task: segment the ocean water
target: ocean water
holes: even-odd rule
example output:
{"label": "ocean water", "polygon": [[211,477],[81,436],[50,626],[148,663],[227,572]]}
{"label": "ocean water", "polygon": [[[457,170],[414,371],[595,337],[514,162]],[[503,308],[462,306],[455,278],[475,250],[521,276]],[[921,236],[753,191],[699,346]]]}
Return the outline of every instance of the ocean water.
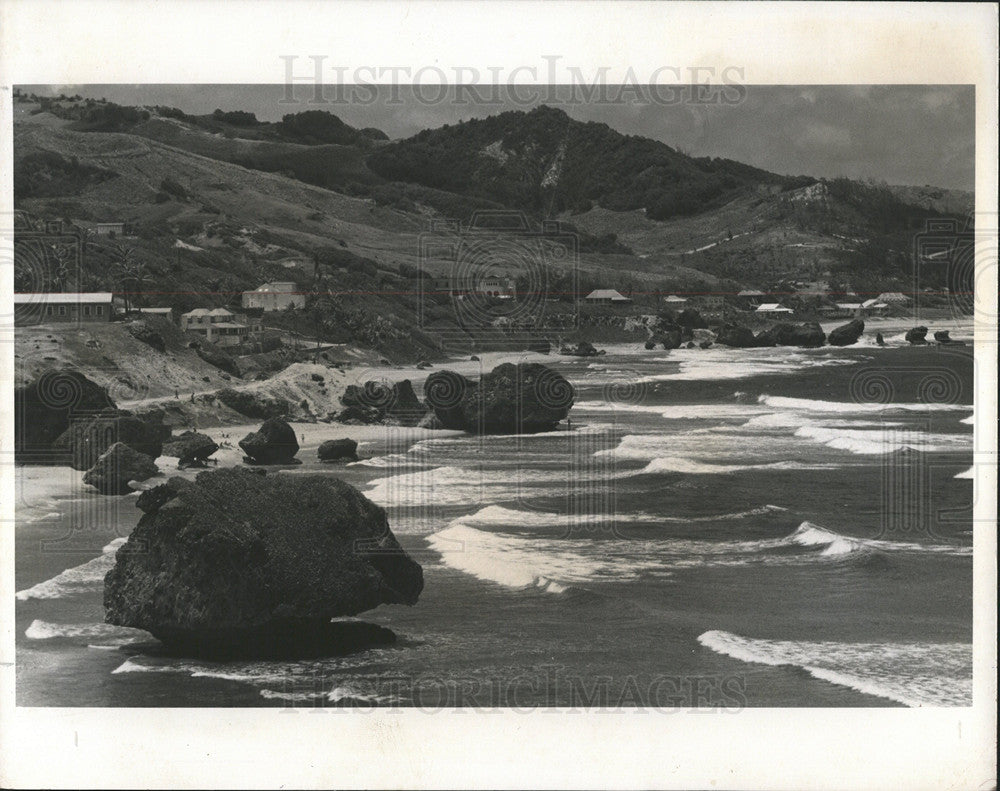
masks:
{"label": "ocean water", "polygon": [[578,391],[569,422],[544,435],[423,438],[391,429],[361,447],[362,461],[337,468],[318,465],[312,444],[299,451],[304,465],[272,474],[322,474],[343,477],[387,509],[394,534],[425,570],[425,589],[416,607],[381,607],[361,617],[395,631],[398,643],[341,657],[295,662],[211,662],[168,656],[147,633],[103,624],[102,579],[138,516],[133,495],[106,498],[86,491],[76,472],[52,468],[19,467],[17,521],[17,698],[19,705],[118,706],[418,706],[428,711],[447,706],[704,708],[731,712],[745,706],[971,706],[972,670],[972,362],[969,354],[940,348],[884,349],[864,347],[841,349],[690,350],[612,353],[596,360],[551,358]]}

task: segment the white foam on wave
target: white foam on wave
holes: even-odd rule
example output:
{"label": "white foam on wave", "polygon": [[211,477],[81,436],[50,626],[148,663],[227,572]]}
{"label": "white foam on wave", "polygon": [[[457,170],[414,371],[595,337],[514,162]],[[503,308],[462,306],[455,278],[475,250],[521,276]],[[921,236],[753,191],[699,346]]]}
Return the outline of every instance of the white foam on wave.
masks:
{"label": "white foam on wave", "polygon": [[708,474],[719,474],[750,470],[780,470],[813,469],[813,466],[790,461],[755,464],[720,464],[703,462],[688,457],[676,456],[655,457],[643,468],[634,472],[635,475],[662,473]]}
{"label": "white foam on wave", "polygon": [[415,460],[411,457],[400,453],[395,453],[386,455],[370,457],[361,459],[355,462],[350,462],[345,466],[356,466],[380,468],[410,468],[422,466],[422,462]]}
{"label": "white foam on wave", "polygon": [[931,434],[914,430],[889,428],[870,430],[847,428],[837,428],[813,424],[805,424],[795,431],[794,436],[819,442],[833,449],[843,450],[860,455],[878,455],[890,453],[908,448],[914,450],[930,452],[947,451],[971,447],[972,439],[971,435],[961,434]]}
{"label": "white foam on wave", "polygon": [[824,546],[823,555],[842,555],[859,551],[870,551],[941,554],[955,556],[972,556],[972,546],[937,544],[923,544],[915,542],[905,542],[847,536],[807,521],[805,521],[789,536],[781,540],[782,543],[806,546]]}
{"label": "white foam on wave", "polygon": [[592,541],[564,539],[548,540],[534,538],[530,539],[478,530],[459,519],[428,538],[429,545],[440,554],[445,565],[480,579],[514,589],[536,589],[551,593],[562,593],[571,585],[578,585],[603,579],[616,580],[634,579],[644,573],[666,571],[660,558],[648,551],[650,542],[610,540],[601,542],[598,553]]}
{"label": "white foam on wave", "polygon": [[140,630],[103,623],[66,624],[53,623],[35,619],[25,631],[25,638],[33,640],[43,640],[63,638],[98,638],[108,645],[98,646],[112,648],[132,642],[138,639],[146,639],[146,634]]}
{"label": "white foam on wave", "polygon": [[[328,688],[318,682],[330,674],[349,672],[353,662],[362,660],[343,659],[319,660],[319,664],[312,662],[263,661],[223,663],[203,663],[179,660],[144,662],[141,657],[133,656],[114,669],[111,674],[152,673],[172,673],[185,674],[192,678],[209,678],[246,684],[257,688],[261,697],[292,702],[323,699],[334,704],[345,700],[355,700],[373,703],[391,703],[393,698],[378,694],[373,690],[363,690],[353,683],[338,682]],[[324,672],[316,673],[321,666]]]}
{"label": "white foam on wave", "polygon": [[972,704],[972,645],[961,643],[850,643],[752,639],[721,630],[712,630],[699,635],[698,642],[716,652],[745,662],[776,666],[799,666],[816,678],[912,707],[935,706],[968,706]]}
{"label": "white foam on wave", "polygon": [[617,524],[660,523],[701,523],[740,519],[788,510],[780,506],[768,504],[763,506],[742,511],[714,515],[683,517],[644,513],[616,512],[610,515],[602,513],[576,514],[515,509],[496,505],[487,506],[472,514],[461,517],[461,522],[467,525],[516,528],[547,527],[571,527],[581,525],[606,524],[612,520]]}
{"label": "white foam on wave", "polygon": [[15,594],[16,599],[23,601],[33,599],[56,599],[100,590],[103,585],[104,576],[115,564],[114,554],[121,545],[125,543],[126,538],[118,538],[103,548],[101,555],[77,566],[65,570],[54,577]]}
{"label": "white foam on wave", "polygon": [[793,373],[804,369],[855,364],[856,360],[827,357],[821,357],[783,350],[776,353],[740,351],[737,355],[727,350],[693,350],[679,349],[673,353],[677,356],[652,359],[661,361],[680,362],[678,371],[646,376],[639,379],[639,383],[651,383],[669,381],[710,381],[743,379],[757,376]]}
{"label": "white foam on wave", "polygon": [[782,409],[801,410],[811,412],[836,413],[856,413],[883,412],[896,410],[909,411],[964,411],[973,408],[967,405],[940,403],[898,403],[842,402],[775,396],[765,394],[758,397],[758,402],[767,406]]}
{"label": "white foam on wave", "polygon": [[760,410],[751,405],[741,404],[689,404],[667,405],[636,404],[611,401],[583,401],[575,404],[573,408],[583,411],[606,411],[624,413],[642,413],[657,414],[666,419],[681,419],[704,420],[734,418],[746,418],[747,414]]}

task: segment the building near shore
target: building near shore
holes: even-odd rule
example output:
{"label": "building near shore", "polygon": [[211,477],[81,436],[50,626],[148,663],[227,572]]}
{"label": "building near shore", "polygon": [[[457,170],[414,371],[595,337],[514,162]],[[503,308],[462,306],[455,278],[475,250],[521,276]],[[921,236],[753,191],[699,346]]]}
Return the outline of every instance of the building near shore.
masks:
{"label": "building near shore", "polygon": [[235,346],[245,341],[252,334],[261,330],[259,319],[249,318],[221,307],[216,309],[198,308],[181,315],[180,328],[186,332],[190,332],[203,336],[208,341],[221,346]]}
{"label": "building near shore", "polygon": [[631,304],[632,300],[613,289],[596,289],[585,297],[585,301],[589,304],[607,304],[622,305]]}
{"label": "building near shore", "polygon": [[792,309],[781,305],[780,303],[762,303],[756,308],[755,313],[759,315],[790,315],[794,313]]}
{"label": "building near shore", "polygon": [[242,292],[242,306],[247,309],[259,309],[265,311],[275,311],[289,308],[304,309],[306,301],[305,294],[298,292],[296,283],[290,282],[274,282],[264,283],[255,290]]}
{"label": "building near shore", "polygon": [[688,301],[687,299],[676,295],[670,295],[664,298],[664,302],[673,307],[677,307],[682,308],[687,305]]}
{"label": "building near shore", "polygon": [[30,293],[14,294],[15,326],[27,326],[48,323],[88,322],[93,323],[110,322],[113,317],[113,294],[109,292],[94,292],[90,293]]}

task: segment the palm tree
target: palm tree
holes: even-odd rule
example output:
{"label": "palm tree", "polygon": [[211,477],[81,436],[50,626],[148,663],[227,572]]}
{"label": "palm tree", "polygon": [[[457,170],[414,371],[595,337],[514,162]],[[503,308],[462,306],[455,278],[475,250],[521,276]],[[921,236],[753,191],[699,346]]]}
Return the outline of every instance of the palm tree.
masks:
{"label": "palm tree", "polygon": [[[130,295],[137,303],[142,299],[144,287],[149,281],[149,275],[147,264],[133,255],[135,250],[124,245],[119,244],[114,247],[114,256],[113,269],[117,278],[117,282],[122,286],[121,293],[125,301],[126,313],[131,310],[131,304]],[[128,285],[132,287],[133,291],[127,290]]]}

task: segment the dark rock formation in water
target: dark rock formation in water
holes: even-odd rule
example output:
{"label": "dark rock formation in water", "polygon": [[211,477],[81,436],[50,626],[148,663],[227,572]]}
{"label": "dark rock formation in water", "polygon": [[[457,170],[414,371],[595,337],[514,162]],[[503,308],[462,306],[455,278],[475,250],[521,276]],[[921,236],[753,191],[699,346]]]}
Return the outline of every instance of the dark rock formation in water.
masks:
{"label": "dark rock formation in water", "polygon": [[127,411],[111,409],[91,417],[74,420],[66,431],[55,441],[54,446],[74,469],[87,470],[94,466],[100,456],[116,443],[123,443],[138,452],[155,459],[162,454],[163,423],[145,420]]}
{"label": "dark rock formation in water", "polygon": [[257,432],[251,432],[238,443],[252,463],[268,464],[296,463],[295,455],[298,451],[299,447],[294,430],[283,420],[279,418],[270,418],[263,423]]}
{"label": "dark rock formation in water", "polygon": [[825,334],[818,323],[812,322],[795,325],[788,323],[780,322],[758,334],[755,338],[755,345],[760,347],[779,346],[791,346],[807,348],[816,348],[824,345],[826,338]]}
{"label": "dark rock formation in water", "polygon": [[96,462],[85,474],[83,479],[84,483],[94,486],[101,493],[107,495],[129,494],[132,490],[128,485],[129,480],[143,481],[158,474],[158,469],[153,458],[119,441],[113,445],[98,458]]}
{"label": "dark rock formation in water", "polygon": [[258,655],[278,650],[306,653],[337,639],[338,625],[329,623],[331,618],[355,615],[383,604],[415,604],[424,585],[421,567],[402,550],[389,528],[385,512],[350,485],[324,475],[297,476],[259,475],[242,468],[202,472],[193,482],[177,478],[140,495],[138,505],[145,512],[126,543],[117,551],[115,565],[104,579],[105,620],[112,624],[143,629],[180,651],[202,654]]}
{"label": "dark rock formation in water", "polygon": [[382,424],[406,426],[410,427],[418,425],[427,413],[427,408],[417,397],[409,379],[391,384],[383,381],[369,381],[360,386],[349,384],[340,400],[345,409],[338,413],[336,417],[337,421],[345,423],[352,421],[367,424]]}
{"label": "dark rock formation in water", "polygon": [[671,329],[658,333],[657,340],[665,350],[671,350],[679,348],[682,344],[683,338],[682,332],[678,329]]}
{"label": "dark rock formation in water", "polygon": [[436,372],[426,379],[425,388],[427,400],[444,428],[464,430],[473,433],[529,433],[552,430],[568,413],[574,401],[574,388],[561,374],[541,364],[533,363],[516,365],[506,362],[483,375],[478,384],[449,370]]}
{"label": "dark rock formation in water", "polygon": [[598,356],[600,353],[590,342],[582,341],[571,347],[565,346],[560,349],[560,354],[574,356],[583,357]]}
{"label": "dark rock formation in water", "polygon": [[178,457],[180,466],[185,466],[202,463],[212,455],[219,447],[210,436],[192,431],[186,431],[164,442],[162,451],[163,455]]}
{"label": "dark rock formation in water", "polygon": [[883,336],[881,332],[877,332],[876,335],[876,341],[877,345],[881,346],[885,346],[885,341]]}
{"label": "dark rock formation in water", "polygon": [[647,340],[644,344],[644,348],[647,350],[652,350],[656,348],[656,342],[652,340]]}
{"label": "dark rock formation in water", "polygon": [[751,348],[756,346],[757,342],[753,333],[748,329],[742,326],[733,324],[726,324],[719,328],[716,339],[716,343],[736,348]]}
{"label": "dark rock formation in water", "polygon": [[348,438],[340,439],[327,440],[320,444],[318,448],[317,453],[319,460],[324,462],[335,461],[357,461],[357,441]]}
{"label": "dark rock formation in water", "polygon": [[926,343],[926,335],[929,329],[925,326],[917,326],[907,331],[905,335],[905,340],[912,345],[921,345]]}
{"label": "dark rock formation in water", "polygon": [[962,346],[966,345],[963,341],[951,339],[949,330],[940,330],[934,332],[934,337],[937,342],[943,345]]}
{"label": "dark rock formation in water", "polygon": [[115,406],[105,390],[82,374],[73,370],[54,370],[46,372],[30,383],[14,389],[14,432],[16,460],[34,463],[67,463],[67,453],[53,448],[54,441],[69,428],[71,421],[87,417]]}
{"label": "dark rock formation in water", "polygon": [[832,330],[827,339],[830,345],[835,346],[846,346],[855,344],[861,336],[865,327],[864,321],[860,319],[855,319]]}

